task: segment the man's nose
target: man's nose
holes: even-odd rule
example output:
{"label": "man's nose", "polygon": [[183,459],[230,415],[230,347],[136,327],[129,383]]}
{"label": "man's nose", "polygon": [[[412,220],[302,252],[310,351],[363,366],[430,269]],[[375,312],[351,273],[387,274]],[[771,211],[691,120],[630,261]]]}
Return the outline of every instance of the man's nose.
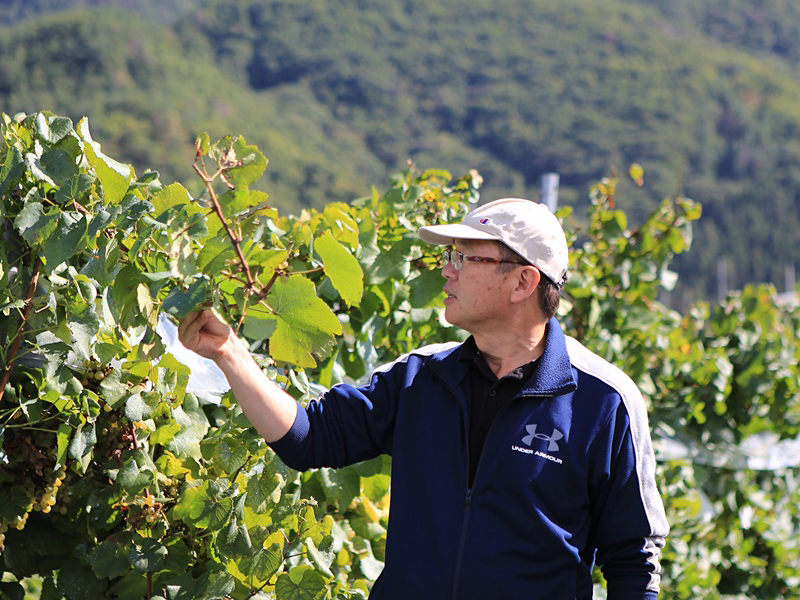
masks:
{"label": "man's nose", "polygon": [[443,266],[442,271],[442,276],[449,280],[457,277],[457,271],[450,261]]}

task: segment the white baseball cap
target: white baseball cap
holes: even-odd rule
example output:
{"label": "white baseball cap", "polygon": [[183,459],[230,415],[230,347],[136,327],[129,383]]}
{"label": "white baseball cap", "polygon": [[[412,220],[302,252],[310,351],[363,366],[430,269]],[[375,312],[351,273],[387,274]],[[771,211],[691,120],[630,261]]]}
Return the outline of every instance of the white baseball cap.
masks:
{"label": "white baseball cap", "polygon": [[536,267],[560,288],[567,279],[568,247],[564,232],[556,216],[543,204],[520,198],[504,198],[480,206],[467,215],[462,223],[419,227],[418,234],[423,241],[437,245],[454,245],[456,239],[475,240],[495,240],[500,241]]}

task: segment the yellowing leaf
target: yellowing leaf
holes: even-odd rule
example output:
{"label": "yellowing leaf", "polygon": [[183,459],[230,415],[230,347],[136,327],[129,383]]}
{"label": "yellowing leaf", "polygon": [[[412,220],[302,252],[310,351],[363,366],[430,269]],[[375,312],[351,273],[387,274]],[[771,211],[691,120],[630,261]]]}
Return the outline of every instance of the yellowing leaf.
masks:
{"label": "yellowing leaf", "polygon": [[151,196],[150,201],[154,207],[153,214],[157,216],[161,215],[164,211],[174,206],[186,205],[186,209],[189,214],[193,214],[199,212],[203,212],[205,209],[191,198],[187,190],[180,183],[173,183],[160,190]]}
{"label": "yellowing leaf", "polygon": [[641,165],[637,163],[633,163],[629,169],[629,174],[631,178],[637,185],[642,186],[643,184],[643,179],[644,171]]}
{"label": "yellowing leaf", "polygon": [[84,142],[84,151],[89,163],[96,173],[103,187],[106,202],[111,205],[118,204],[126,194],[133,174],[132,168],[128,165],[118,162],[103,154],[100,149],[100,145],[92,140],[88,126],[88,119],[84,117],[77,126],[77,131]]}
{"label": "yellowing leaf", "polygon": [[270,354],[276,360],[304,367],[313,367],[317,365],[314,356],[324,356],[334,341],[334,336],[342,333],[341,323],[327,305],[317,297],[313,282],[301,277],[290,277],[285,283],[278,280],[267,297],[267,302],[277,318],[276,330],[270,338]]}
{"label": "yellowing leaf", "polygon": [[330,279],[334,287],[348,306],[360,303],[363,292],[363,273],[357,259],[341,244],[332,237],[330,233],[326,232],[315,241],[314,249],[322,260],[326,274]]}
{"label": "yellowing leaf", "polygon": [[351,214],[352,209],[347,204],[341,203],[330,203],[324,208],[323,215],[328,222],[335,238],[349,245],[353,251],[359,246],[359,227],[357,222]]}

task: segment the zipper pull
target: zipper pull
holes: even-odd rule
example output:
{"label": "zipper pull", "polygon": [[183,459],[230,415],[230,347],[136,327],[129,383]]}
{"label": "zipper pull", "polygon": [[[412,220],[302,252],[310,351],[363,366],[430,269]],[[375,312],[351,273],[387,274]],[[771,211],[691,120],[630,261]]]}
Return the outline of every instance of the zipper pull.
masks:
{"label": "zipper pull", "polygon": [[471,506],[472,502],[472,497],[471,499],[472,493],[472,488],[469,488],[466,495],[464,504],[466,505],[464,506]]}

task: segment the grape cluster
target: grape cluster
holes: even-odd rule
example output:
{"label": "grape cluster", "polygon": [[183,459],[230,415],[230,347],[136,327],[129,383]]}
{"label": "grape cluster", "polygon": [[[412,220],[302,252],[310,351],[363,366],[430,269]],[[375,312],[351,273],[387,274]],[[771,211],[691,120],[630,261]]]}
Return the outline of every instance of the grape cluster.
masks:
{"label": "grape cluster", "polygon": [[157,520],[162,507],[162,503],[155,500],[154,496],[149,494],[144,498],[143,509],[145,520],[148,524],[152,524]]}
{"label": "grape cluster", "polygon": [[80,382],[83,387],[91,389],[95,388],[106,376],[110,370],[108,366],[101,365],[99,362],[93,359],[88,359],[83,363],[84,369]]}
{"label": "grape cluster", "polygon": [[[35,501],[33,505],[33,510],[45,513],[50,513],[56,503],[56,496],[66,475],[66,468],[62,466],[56,471],[51,473],[44,488],[38,491],[35,497]],[[66,511],[66,507],[62,506],[58,509],[63,515]]]}
{"label": "grape cluster", "polygon": [[[4,551],[5,533],[11,528],[21,531],[25,528],[31,511],[46,513],[53,511],[57,502],[56,496],[63,485],[66,474],[66,468],[63,464],[59,469],[54,471],[49,467],[44,469],[43,474],[45,479],[43,487],[37,489],[32,480],[28,479],[24,484],[29,500],[22,515],[18,516],[10,522],[0,518],[0,552]],[[68,494],[62,493],[63,502],[56,510],[62,515],[67,513],[67,509],[64,504],[69,498]]]}

